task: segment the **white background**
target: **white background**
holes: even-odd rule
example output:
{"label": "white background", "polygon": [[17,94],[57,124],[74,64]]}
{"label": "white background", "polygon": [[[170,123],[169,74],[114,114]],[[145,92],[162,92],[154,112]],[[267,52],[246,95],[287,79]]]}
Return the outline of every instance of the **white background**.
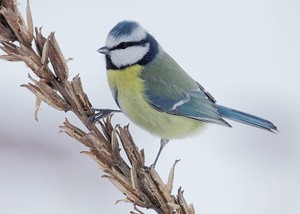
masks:
{"label": "white background", "polygon": [[[233,122],[232,129],[210,124],[201,135],[188,139],[172,141],[164,150],[157,166],[158,171],[166,182],[169,170],[175,159],[181,159],[176,168],[174,192],[182,185],[188,203],[193,203],[198,214],[300,214],[300,142],[299,125],[300,111],[299,84],[300,54],[300,3],[296,0],[264,0],[242,1],[233,0],[195,1],[139,1],[135,0],[121,1],[89,1],[31,0],[31,4],[35,26],[42,26],[45,36],[55,30],[57,39],[66,58],[74,58],[69,62],[70,78],[79,73],[86,91],[94,107],[115,108],[106,80],[104,57],[96,52],[99,47],[103,46],[108,32],[117,22],[126,19],[135,20],[139,22],[154,35],[163,47],[190,75],[198,81],[222,104],[269,119],[277,125],[280,132],[275,134]],[[76,124],[80,124],[71,113],[66,114],[52,109],[44,104],[40,113],[38,124],[34,119],[34,96],[20,85],[28,81],[27,74],[32,72],[22,63],[12,63],[0,61],[1,74],[0,83],[0,214],[35,214],[70,213],[74,214],[127,213],[132,209],[132,205],[124,203],[114,204],[116,200],[124,198],[109,181],[101,177],[102,173],[91,159],[79,152],[86,149],[80,144],[64,134],[58,134],[60,125],[66,117]],[[138,146],[145,149],[147,164],[152,163],[159,146],[159,139],[131,124],[131,131]],[[122,115],[115,115],[114,123],[125,125],[130,121]],[[25,12],[26,1],[22,0],[19,6]],[[154,213],[146,209],[145,213]]]}

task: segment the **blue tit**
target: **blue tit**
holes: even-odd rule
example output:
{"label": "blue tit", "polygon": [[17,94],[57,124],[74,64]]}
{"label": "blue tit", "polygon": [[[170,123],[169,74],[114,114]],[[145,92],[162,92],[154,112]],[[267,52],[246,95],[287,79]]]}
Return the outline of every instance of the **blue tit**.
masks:
{"label": "blue tit", "polygon": [[112,28],[107,36],[106,45],[97,51],[105,55],[107,72],[108,83],[114,99],[120,110],[113,110],[109,109],[101,110],[93,118],[98,119],[112,112],[121,111],[134,123],[152,134],[161,138],[161,145],[153,165],[155,165],[163,148],[170,139],[177,139],[184,138],[193,134],[200,130],[208,123],[213,123],[229,127],[232,127],[224,118],[232,120],[273,132],[277,132],[277,127],[270,121],[236,110],[217,104],[215,99],[196,81],[189,76],[176,62],[173,58],[166,53],[154,37],[149,33],[139,24],[133,21],[122,21]]}

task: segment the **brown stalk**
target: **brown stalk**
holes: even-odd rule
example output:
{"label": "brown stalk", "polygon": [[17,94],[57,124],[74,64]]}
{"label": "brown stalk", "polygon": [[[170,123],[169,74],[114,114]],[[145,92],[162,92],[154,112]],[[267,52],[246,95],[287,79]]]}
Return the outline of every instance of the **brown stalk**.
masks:
{"label": "brown stalk", "polygon": [[[192,214],[195,213],[193,205],[188,205],[183,196],[183,192],[180,187],[176,195],[172,195],[173,180],[176,161],[170,171],[169,178],[167,184],[163,182],[159,175],[153,167],[149,168],[145,166],[144,150],[140,151],[134,142],[127,126],[123,127],[119,126],[112,127],[110,115],[98,125],[88,119],[94,112],[92,106],[84,90],[79,76],[74,77],[72,80],[68,80],[68,68],[67,63],[57,42],[53,32],[48,37],[44,37],[40,29],[33,26],[33,21],[29,4],[27,1],[26,16],[26,24],[18,9],[16,0],[0,0],[0,47],[6,55],[0,55],[0,59],[8,61],[23,61],[32,71],[36,75],[38,79],[36,80],[29,76],[31,82],[23,85],[21,85],[31,91],[36,97],[36,119],[41,102],[45,102],[50,106],[60,111],[72,111],[80,120],[87,131],[75,126],[67,119],[60,127],[61,130],[87,147],[87,151],[82,152],[94,159],[104,173],[103,177],[107,178],[120,192],[124,194],[125,199],[119,201],[131,202],[134,206],[134,210],[130,213],[143,213],[137,208],[140,207],[154,210],[158,213],[176,213],[183,214],[188,213]],[[124,149],[130,164],[128,165],[120,154],[121,147]],[[35,47],[31,46],[34,42]]]}

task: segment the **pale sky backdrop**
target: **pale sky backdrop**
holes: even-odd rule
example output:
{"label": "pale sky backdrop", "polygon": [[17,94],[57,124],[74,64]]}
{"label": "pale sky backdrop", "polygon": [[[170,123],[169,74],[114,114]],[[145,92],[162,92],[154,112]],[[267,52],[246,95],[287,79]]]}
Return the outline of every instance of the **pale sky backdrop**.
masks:
{"label": "pale sky backdrop", "polygon": [[[116,107],[107,84],[104,57],[95,51],[104,44],[108,31],[118,22],[125,19],[135,20],[139,22],[155,36],[165,50],[194,78],[198,81],[222,104],[269,119],[277,125],[281,132],[274,134],[231,121],[232,129],[210,124],[202,134],[189,139],[172,141],[166,146],[156,168],[165,181],[175,159],[181,159],[176,168],[174,192],[182,185],[188,203],[193,203],[198,214],[300,214],[300,99],[299,95],[300,49],[300,0],[263,0],[241,1],[236,0],[190,1],[153,0],[91,1],[31,0],[31,4],[35,26],[42,26],[45,36],[55,30],[57,39],[66,58],[74,58],[69,64],[71,78],[79,73],[86,91],[95,107]],[[19,85],[28,82],[27,74],[32,72],[22,63],[0,62],[1,70],[0,113],[0,214],[41,214],[68,213],[72,214],[129,213],[133,206],[125,203],[114,204],[119,199],[124,198],[107,179],[101,178],[103,174],[89,157],[79,153],[86,149],[65,134],[58,134],[60,125],[66,117],[76,124],[80,123],[69,113],[59,112],[43,104],[39,116],[39,122],[34,121],[34,95]],[[131,124],[130,129],[140,149],[145,148],[147,164],[152,163],[159,147],[159,139]],[[115,115],[113,122],[125,125],[130,122],[124,115]],[[19,1],[21,10],[25,12],[26,0]],[[154,213],[146,209],[144,213]]]}

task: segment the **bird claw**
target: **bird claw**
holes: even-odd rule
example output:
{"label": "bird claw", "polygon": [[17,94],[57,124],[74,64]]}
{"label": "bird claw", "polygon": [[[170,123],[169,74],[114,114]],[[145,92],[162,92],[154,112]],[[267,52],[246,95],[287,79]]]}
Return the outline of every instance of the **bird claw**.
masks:
{"label": "bird claw", "polygon": [[144,166],[144,169],[146,173],[149,173],[150,171],[150,167],[148,166]]}
{"label": "bird claw", "polygon": [[89,121],[98,121],[106,117],[110,114],[115,112],[119,113],[117,112],[121,112],[121,110],[107,109],[99,109],[93,108],[93,109],[95,112],[95,114],[90,116],[89,119]]}

